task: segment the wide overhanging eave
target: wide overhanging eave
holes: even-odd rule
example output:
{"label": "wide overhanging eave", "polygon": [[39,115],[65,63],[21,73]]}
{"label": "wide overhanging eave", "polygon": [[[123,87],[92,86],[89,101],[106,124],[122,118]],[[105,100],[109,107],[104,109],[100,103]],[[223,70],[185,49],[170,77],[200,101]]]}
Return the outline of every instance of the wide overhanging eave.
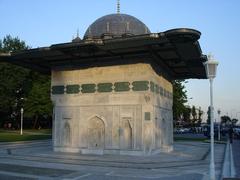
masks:
{"label": "wide overhanging eave", "polygon": [[155,33],[133,36],[120,37],[116,38],[88,39],[82,40],[78,42],[74,42],[50,45],[50,47],[39,48],[22,51],[13,52],[9,58],[0,57],[0,60],[16,64],[42,72],[49,72],[53,69],[63,69],[67,67],[73,68],[81,68],[82,66],[86,67],[92,65],[100,66],[104,64],[108,65],[121,64],[125,62],[132,63],[130,62],[137,63],[136,59],[148,61],[150,59],[155,62],[155,66],[160,66],[174,79],[199,78],[206,78],[205,71],[203,64],[207,59],[202,53],[198,40],[200,38],[201,32],[191,29],[181,28],[183,29],[175,29],[159,33]]}

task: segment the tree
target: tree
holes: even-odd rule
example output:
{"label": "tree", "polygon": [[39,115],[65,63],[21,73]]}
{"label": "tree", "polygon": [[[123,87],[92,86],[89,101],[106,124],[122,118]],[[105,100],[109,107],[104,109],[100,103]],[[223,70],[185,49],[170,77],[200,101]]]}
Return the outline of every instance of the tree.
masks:
{"label": "tree", "polygon": [[196,115],[197,115],[195,106],[192,106],[191,112],[192,114],[193,119],[196,120],[197,119]]}
{"label": "tree", "polygon": [[229,116],[222,116],[221,118],[221,122],[222,124],[233,125],[233,126],[237,124],[236,123],[238,122],[238,119],[233,118],[232,120]]}
{"label": "tree", "polygon": [[195,124],[197,120],[197,116],[196,118],[197,114],[195,106],[192,106],[191,112],[192,116],[192,125],[196,125]]}
{"label": "tree", "polygon": [[[19,105],[20,99],[18,99],[22,96],[23,90],[23,85],[27,75],[30,71],[21,67],[6,63],[1,62],[0,65],[0,110],[1,120],[6,119],[4,120],[8,120],[11,118],[16,118],[19,114],[17,110]],[[19,38],[13,38],[9,35],[5,37],[4,37],[2,41],[0,39],[0,53],[6,53],[12,51],[13,51],[21,50],[29,48],[28,47],[23,40],[22,42]]]}
{"label": "tree", "polygon": [[[40,74],[24,68],[10,64],[6,63],[0,63],[0,109],[1,121],[4,114],[6,120],[13,119],[11,120],[17,119],[19,125],[20,116],[20,108],[24,106],[24,116],[30,118],[34,118],[34,128],[38,123],[39,118],[51,116],[52,108],[50,98],[50,77],[45,75],[40,75]],[[6,52],[21,50],[29,48],[24,41],[19,40],[19,38],[12,38],[9,34],[1,41],[0,39],[0,53],[3,52],[8,53]]]}
{"label": "tree", "polygon": [[27,117],[34,118],[33,128],[40,127],[39,118],[42,117],[46,117],[44,118],[51,116],[52,112],[52,104],[50,100],[50,78],[47,76],[41,75],[37,73],[32,72],[31,74],[32,80],[32,86],[27,96],[27,98],[24,102],[25,116]]}
{"label": "tree", "polygon": [[191,115],[191,108],[189,106],[185,106],[185,108],[183,112],[183,118],[185,122],[186,125],[187,123],[188,127],[191,123],[190,119]]}
{"label": "tree", "polygon": [[221,116],[221,124],[227,124],[231,123],[231,118],[228,116]]}
{"label": "tree", "polygon": [[22,50],[27,49],[29,48],[24,41],[22,41],[17,37],[14,38],[9,35],[7,35],[7,36],[2,39],[4,40],[0,40],[0,52],[9,53],[7,52]]}
{"label": "tree", "polygon": [[209,105],[207,113],[207,124],[210,124],[211,120],[211,107]]}
{"label": "tree", "polygon": [[184,85],[185,81],[181,80],[175,80],[173,83],[173,116],[174,120],[179,120],[183,114],[186,110],[186,108],[184,104],[187,102],[187,97],[185,87]]}
{"label": "tree", "polygon": [[201,125],[203,112],[201,109],[201,107],[199,107],[198,112],[198,118],[197,125],[200,126]]}
{"label": "tree", "polygon": [[236,125],[236,124],[238,121],[238,119],[235,119],[235,118],[231,120],[232,124],[235,125]]}

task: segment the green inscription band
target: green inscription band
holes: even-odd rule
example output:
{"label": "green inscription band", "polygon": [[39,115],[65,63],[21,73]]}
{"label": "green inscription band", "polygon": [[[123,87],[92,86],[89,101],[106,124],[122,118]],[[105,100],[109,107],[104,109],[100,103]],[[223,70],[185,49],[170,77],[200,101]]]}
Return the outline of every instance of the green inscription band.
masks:
{"label": "green inscription band", "polygon": [[156,83],[155,87],[155,91],[158,95],[159,94],[159,90],[160,92],[159,87]]}
{"label": "green inscription band", "polygon": [[79,90],[80,86],[76,84],[77,85],[67,85],[66,88],[66,93],[69,94],[77,94],[81,91]]}
{"label": "green inscription band", "polygon": [[147,91],[149,88],[148,84],[149,86],[149,82],[147,81],[135,81],[132,83],[133,87],[132,90],[135,91]]}
{"label": "green inscription band", "polygon": [[155,90],[155,85],[151,80],[150,84],[150,88],[151,92],[154,92]]}
{"label": "green inscription band", "polygon": [[167,91],[167,98],[170,98],[170,92]]}
{"label": "green inscription band", "polygon": [[58,86],[52,86],[52,94],[64,94],[64,86],[62,85]]}
{"label": "green inscription band", "polygon": [[163,91],[164,91],[162,87],[160,85],[160,95],[163,96]]}
{"label": "green inscription band", "polygon": [[129,91],[130,89],[129,85],[131,84],[128,82],[117,82],[115,83],[114,84],[114,91],[116,92]]}
{"label": "green inscription band", "polygon": [[150,121],[151,120],[150,113],[151,112],[145,112],[145,119],[146,121]]}
{"label": "green inscription band", "polygon": [[164,88],[164,97],[167,97],[167,92]]}
{"label": "green inscription band", "polygon": [[112,83],[100,83],[96,86],[98,87],[97,90],[99,92],[112,92]]}
{"label": "green inscription band", "polygon": [[[112,83],[100,83],[96,85],[97,84],[82,84],[81,87],[81,92],[84,93],[95,93],[96,91],[99,92],[112,92],[114,88],[114,90],[115,92],[119,92],[130,91],[130,83],[128,82],[116,82],[115,84],[114,82],[114,87]],[[133,91],[148,91],[150,88],[151,92],[154,92],[158,94],[160,93],[160,95],[165,97],[171,99],[173,98],[173,94],[162,87],[158,85],[151,81],[150,80],[150,84],[149,81],[134,81],[132,84],[133,87],[132,88]],[[66,85],[66,94],[78,94],[80,91],[80,85],[78,84],[73,84],[71,85]],[[64,94],[64,85],[59,85],[55,86],[52,86],[52,93],[53,95]]]}
{"label": "green inscription band", "polygon": [[81,88],[82,86],[81,92],[84,93],[92,93],[96,92],[96,85],[94,84],[82,84]]}

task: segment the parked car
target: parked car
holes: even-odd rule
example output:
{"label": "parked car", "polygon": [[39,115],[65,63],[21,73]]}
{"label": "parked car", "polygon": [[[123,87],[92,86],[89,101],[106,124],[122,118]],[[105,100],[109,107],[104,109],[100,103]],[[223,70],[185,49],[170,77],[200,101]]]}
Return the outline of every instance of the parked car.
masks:
{"label": "parked car", "polygon": [[235,138],[240,138],[240,127],[234,127],[233,130]]}
{"label": "parked car", "polygon": [[174,133],[180,134],[189,133],[190,132],[190,128],[176,128],[174,131]]}
{"label": "parked car", "polygon": [[[207,125],[203,127],[203,132],[204,136],[208,137],[209,139],[210,137],[210,127],[211,126]],[[217,138],[218,136],[218,130],[219,126],[218,125],[214,125],[214,137]],[[225,128],[220,127],[220,130],[221,136],[225,136],[227,132],[227,129]]]}

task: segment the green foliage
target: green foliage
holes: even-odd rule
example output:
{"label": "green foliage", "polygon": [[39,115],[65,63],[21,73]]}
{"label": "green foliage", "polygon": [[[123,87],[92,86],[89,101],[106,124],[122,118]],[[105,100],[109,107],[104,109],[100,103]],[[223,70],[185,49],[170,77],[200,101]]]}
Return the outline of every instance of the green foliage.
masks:
{"label": "green foliage", "polygon": [[28,92],[26,100],[24,102],[24,107],[25,113],[23,114],[27,117],[43,116],[47,116],[51,115],[52,109],[52,104],[50,100],[50,78],[47,76],[41,75],[37,73],[32,73],[32,87],[30,91]]}
{"label": "green foliage", "polygon": [[[195,106],[191,107],[185,105],[187,102],[187,94],[186,96],[187,91],[185,89],[184,83],[186,83],[186,81],[182,80],[175,80],[173,83],[173,117],[175,121],[180,120],[184,122],[183,125],[189,125],[193,126],[197,125],[199,126],[201,124],[203,111],[199,108],[198,113]],[[192,114],[192,118],[191,120],[191,116]],[[197,115],[197,113],[198,114],[198,118]]]}
{"label": "green foliage", "polygon": [[198,117],[197,126],[200,126],[201,125],[203,112],[201,109],[201,107],[199,107],[198,112]]}
{"label": "green foliage", "polygon": [[235,119],[235,118],[231,120],[232,124],[235,125],[237,124],[238,120],[239,119]]}
{"label": "green foliage", "polygon": [[207,113],[207,124],[210,124],[211,120],[211,107],[209,105]]}
{"label": "green foliage", "polygon": [[191,124],[190,118],[191,116],[191,108],[189,106],[185,106],[185,108],[183,112],[183,120],[184,120],[186,124]]}
{"label": "green foliage", "polygon": [[174,120],[178,120],[184,114],[182,113],[187,113],[185,105],[184,105],[187,101],[187,97],[185,87],[184,85],[185,81],[181,80],[175,80],[173,83],[173,116]]}
{"label": "green foliage", "polygon": [[197,118],[197,114],[195,106],[192,106],[191,110],[192,120],[191,122],[192,126],[196,126],[195,125],[198,119]]}
{"label": "green foliage", "polygon": [[[24,116],[30,118],[34,118],[35,120],[34,125],[36,125],[39,117],[48,117],[51,115],[52,107],[50,99],[50,77],[43,75],[21,67],[6,63],[0,63],[0,113],[1,117],[0,121],[4,119],[3,115],[7,121],[11,121],[14,123],[19,124],[20,114],[20,108],[23,107],[24,109]],[[19,38],[12,38],[9,34],[1,41],[0,39],[0,53],[7,53],[13,51],[23,50],[28,48],[24,41],[19,40]]]}
{"label": "green foliage", "polygon": [[221,118],[221,122],[222,124],[231,125],[236,125],[236,124],[238,121],[239,120],[234,118],[232,119],[228,116],[222,116]]}
{"label": "green foliage", "polygon": [[20,40],[18,37],[14,38],[13,38],[9,35],[8,35],[2,40],[0,40],[0,52],[3,53],[9,53],[7,52],[22,50],[30,48],[25,44],[25,42]]}
{"label": "green foliage", "polygon": [[[29,72],[30,71],[21,67],[10,64],[4,63],[0,63],[0,112],[1,114],[5,114],[9,116],[17,107],[16,108],[18,99],[19,101],[19,97],[23,92],[23,86],[27,76]],[[0,53],[6,53],[12,51],[22,50],[28,48],[25,43],[25,42],[21,41],[17,38],[12,38],[12,37],[8,35],[3,40],[2,42],[0,39]]]}
{"label": "green foliage", "polygon": [[191,112],[192,114],[193,119],[196,120],[197,119],[196,115],[197,115],[195,106],[192,106]]}
{"label": "green foliage", "polygon": [[231,118],[228,116],[222,116],[221,118],[221,122],[222,124],[226,124],[231,123]]}

